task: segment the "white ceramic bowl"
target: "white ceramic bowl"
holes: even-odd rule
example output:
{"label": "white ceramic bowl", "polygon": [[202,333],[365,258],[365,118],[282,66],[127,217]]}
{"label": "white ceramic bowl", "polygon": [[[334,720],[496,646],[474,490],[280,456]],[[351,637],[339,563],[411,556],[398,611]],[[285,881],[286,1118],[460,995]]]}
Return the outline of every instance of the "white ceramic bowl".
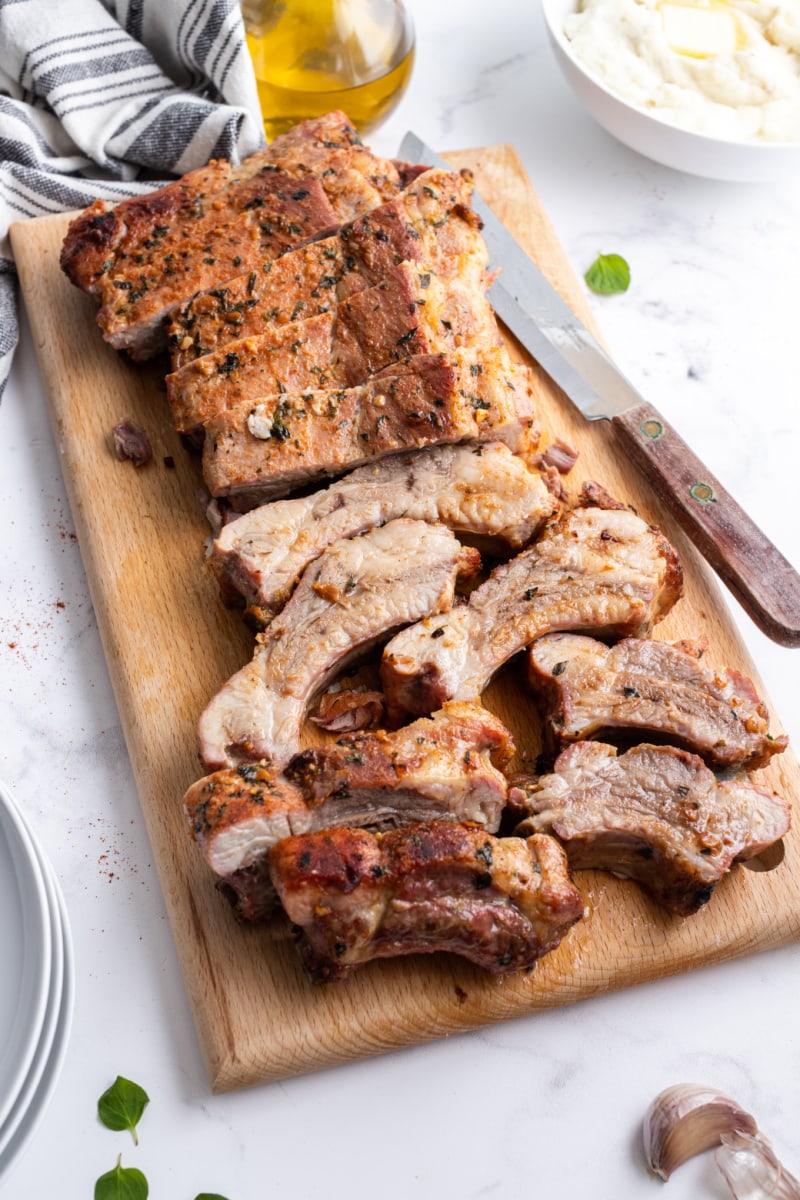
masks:
{"label": "white ceramic bowl", "polygon": [[565,19],[577,9],[577,0],[542,0],[546,24],[557,61],[574,92],[597,122],[621,142],[657,162],[687,173],[721,180],[741,182],[765,182],[785,179],[800,172],[800,142],[778,143],[727,140],[681,129],[648,110],[641,109],[618,97],[586,68],[574,54],[563,30]]}

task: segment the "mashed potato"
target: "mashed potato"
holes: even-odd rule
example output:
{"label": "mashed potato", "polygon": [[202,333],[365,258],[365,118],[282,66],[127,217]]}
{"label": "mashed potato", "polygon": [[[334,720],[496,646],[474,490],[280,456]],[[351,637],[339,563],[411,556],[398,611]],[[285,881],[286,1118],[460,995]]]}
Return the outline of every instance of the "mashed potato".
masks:
{"label": "mashed potato", "polygon": [[800,141],[800,0],[581,0],[580,10],[566,19],[564,31],[576,56],[608,88],[623,99],[685,129],[733,140]]}

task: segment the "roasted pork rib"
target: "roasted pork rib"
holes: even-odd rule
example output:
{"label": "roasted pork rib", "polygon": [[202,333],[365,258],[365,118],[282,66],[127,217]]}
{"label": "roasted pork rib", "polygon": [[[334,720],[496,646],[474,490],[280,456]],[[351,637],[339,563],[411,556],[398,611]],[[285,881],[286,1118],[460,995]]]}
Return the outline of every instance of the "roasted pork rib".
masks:
{"label": "roasted pork rib", "polygon": [[510,736],[501,722],[479,706],[455,703],[394,733],[379,732],[344,736],[325,746],[302,752],[290,762],[283,776],[267,763],[255,763],[224,769],[196,782],[183,799],[192,832],[213,872],[243,919],[254,921],[270,916],[275,899],[267,868],[267,851],[284,837],[340,826],[352,826],[380,830],[432,820],[468,821],[492,833],[498,829],[508,787],[501,769],[514,751]]}
{"label": "roasted pork rib", "polygon": [[509,362],[505,350],[493,347],[486,351],[460,350],[451,355],[416,356],[385,369],[360,386],[347,389],[287,393],[254,405],[251,401],[207,421],[203,452],[203,476],[213,497],[227,497],[235,508],[247,509],[322,478],[337,475],[388,454],[434,445],[502,440],[514,451],[523,453],[535,446],[538,436],[532,379],[529,369]]}
{"label": "roasted pork rib", "polygon": [[583,913],[582,897],[569,881],[564,853],[554,840],[545,836],[497,839],[480,830],[451,823],[436,822],[376,835],[348,828],[288,838],[269,851],[270,873],[282,904],[298,931],[300,953],[308,973],[315,982],[343,981],[355,968],[375,958],[441,951],[454,952],[497,975],[532,967],[541,956],[554,948]]}
{"label": "roasted pork rib", "polygon": [[432,712],[448,699],[478,698],[493,675],[511,656],[548,632],[568,629],[593,631],[608,637],[643,636],[666,614],[681,593],[682,575],[677,555],[661,533],[625,508],[578,507],[553,521],[534,545],[493,572],[489,579],[472,593],[468,604],[443,615],[427,618],[396,636],[385,648],[381,671],[390,714]]}
{"label": "roasted pork rib", "polygon": [[197,731],[202,761],[211,769],[268,758],[274,765],[283,765],[298,751],[300,730],[311,699],[335,673],[396,628],[418,619],[423,614],[444,610],[452,604],[457,578],[476,572],[481,562],[477,552],[460,546],[454,535],[443,527],[402,518],[352,539],[339,539],[307,568],[288,604],[261,636],[253,660],[226,683],[202,713]]}
{"label": "roasted pork rib", "polygon": [[477,446],[441,446],[381,459],[306,497],[277,501],[258,508],[225,525],[213,545],[212,561],[226,596],[238,595],[268,618],[282,608],[304,568],[336,538],[351,536],[401,516],[443,524],[454,531],[479,537],[482,543],[497,543],[516,550],[525,545],[554,511],[557,504],[537,472],[532,471],[501,442]]}
{"label": "roasted pork rib", "polygon": [[402,181],[396,165],[369,153],[344,114],[335,112],[300,124],[237,166],[216,161],[149,195],[124,201],[113,208],[99,200],[72,222],[62,251],[61,266],[75,285],[97,296],[101,306],[97,319],[105,337],[116,349],[127,349],[135,359],[148,357],[166,345],[165,316],[200,290],[221,283],[375,207],[400,192]]}
{"label": "roasted pork rib", "polygon": [[196,359],[166,377],[167,396],[176,430],[194,435],[212,416],[247,405],[264,404],[271,396],[276,404],[282,393],[307,389],[341,389],[361,383],[385,367],[413,355],[455,351],[461,346],[491,347],[500,341],[496,322],[482,285],[468,289],[463,283],[446,287],[431,271],[421,273],[416,264],[407,263],[396,265],[381,283],[360,292],[322,314],[271,327],[267,332],[229,341],[213,353]]}
{"label": "roasted pork rib", "polygon": [[528,678],[545,711],[550,743],[555,747],[590,738],[641,735],[678,745],[700,755],[713,767],[753,768],[765,765],[773,754],[783,751],[788,743],[786,736],[770,737],[768,714],[751,681],[734,670],[717,671],[700,658],[703,646],[687,647],[642,639],[625,639],[611,648],[591,638],[569,633],[556,633],[537,640],[527,653]]}
{"label": "roasted pork rib", "polygon": [[789,806],[775,793],[741,780],[719,782],[698,756],[670,746],[639,745],[618,756],[615,748],[599,742],[580,742],[561,752],[552,772],[513,796],[514,804],[530,814],[516,829],[518,836],[546,831],[565,844],[571,868],[599,868],[636,881],[659,903],[678,915],[689,915],[709,900],[715,886],[734,863],[755,857],[783,836],[789,828]]}
{"label": "roasted pork rib", "polygon": [[344,227],[335,235],[287,252],[279,258],[268,260],[213,289],[202,292],[173,314],[168,341],[174,371],[196,358],[215,352],[232,339],[260,334],[279,325],[327,312],[356,292],[382,282],[399,262],[411,261],[458,286],[470,288],[483,285],[488,256],[476,216],[469,206],[471,183],[463,176],[435,169],[424,174],[397,197]]}

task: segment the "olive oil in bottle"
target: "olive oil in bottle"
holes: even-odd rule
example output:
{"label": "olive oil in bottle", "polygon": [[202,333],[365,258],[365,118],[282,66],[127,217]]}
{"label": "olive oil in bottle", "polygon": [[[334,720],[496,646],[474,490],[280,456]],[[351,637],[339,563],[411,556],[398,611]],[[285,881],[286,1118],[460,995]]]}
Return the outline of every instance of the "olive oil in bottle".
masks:
{"label": "olive oil in bottle", "polygon": [[243,0],[242,6],[247,32],[247,41],[255,70],[266,136],[270,140],[299,121],[337,108],[344,110],[362,134],[374,129],[394,108],[408,84],[413,64],[414,47],[412,23],[399,0]]}

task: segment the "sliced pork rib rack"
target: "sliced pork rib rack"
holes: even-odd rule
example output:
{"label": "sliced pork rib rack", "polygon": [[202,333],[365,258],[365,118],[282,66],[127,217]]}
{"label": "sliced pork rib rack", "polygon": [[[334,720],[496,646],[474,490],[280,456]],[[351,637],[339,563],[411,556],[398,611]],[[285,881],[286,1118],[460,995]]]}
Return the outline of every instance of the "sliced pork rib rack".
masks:
{"label": "sliced pork rib rack", "polygon": [[538,436],[531,372],[525,367],[510,363],[504,349],[494,347],[487,351],[460,350],[451,355],[419,355],[387,368],[363,384],[349,389],[294,392],[272,397],[258,404],[246,403],[207,421],[203,452],[203,476],[213,497],[228,497],[234,508],[247,509],[327,476],[337,475],[388,454],[431,445],[502,440],[515,452],[524,453],[535,446]]}
{"label": "sliced pork rib rack", "polygon": [[278,325],[327,312],[353,293],[380,283],[400,261],[415,261],[422,272],[431,270],[441,278],[471,287],[483,285],[488,256],[486,246],[479,232],[479,219],[469,207],[471,182],[457,174],[432,169],[394,199],[346,225],[336,235],[310,243],[240,274],[218,287],[200,293],[172,315],[168,342],[174,370],[217,350],[234,338],[261,334]]}
{"label": "sliced pork rib rack", "polygon": [[548,632],[569,629],[594,631],[607,637],[644,636],[669,610],[681,593],[682,575],[677,555],[661,533],[625,508],[576,507],[551,523],[534,545],[493,572],[489,579],[472,593],[468,604],[444,615],[427,618],[396,636],[385,648],[381,671],[390,714],[434,712],[447,699],[478,698],[493,675],[511,656]]}
{"label": "sliced pork rib rack", "polygon": [[539,639],[528,651],[527,666],[531,687],[544,705],[551,744],[557,746],[601,736],[647,734],[697,753],[713,767],[755,768],[765,765],[773,754],[784,751],[789,739],[769,736],[769,716],[751,681],[735,670],[716,671],[698,656],[699,646],[690,654],[684,646],[649,640],[625,639],[611,648],[589,637],[560,632]]}
{"label": "sliced pork rib rack", "polygon": [[138,358],[145,358],[165,346],[164,317],[201,289],[223,282],[325,231],[330,230],[398,194],[403,182],[395,164],[370,154],[343,113],[332,113],[300,124],[237,166],[216,161],[149,195],[124,201],[113,209],[99,200],[71,223],[62,251],[61,266],[75,285],[96,295],[102,305],[97,319],[107,340]]}
{"label": "sliced pork rib rack", "polygon": [[502,443],[495,442],[476,447],[467,445],[430,447],[421,451],[388,457],[360,468],[330,486],[307,497],[277,501],[255,509],[224,526],[213,546],[212,561],[226,595],[237,594],[268,618],[282,608],[303,569],[335,539],[351,536],[401,516],[443,524],[452,530],[477,536],[482,542],[518,549],[527,543],[557,506],[539,474],[531,470]]}
{"label": "sliced pork rib rack", "polygon": [[352,539],[339,539],[306,569],[289,603],[260,637],[253,661],[231,678],[203,712],[198,726],[199,754],[209,769],[263,759],[282,766],[298,751],[301,726],[312,698],[336,672],[392,631],[428,613],[441,611],[451,606],[458,577],[472,574],[481,566],[478,552],[461,547],[449,529],[403,518]]}
{"label": "sliced pork rib rack", "polygon": [[740,780],[719,782],[698,756],[670,746],[639,745],[618,756],[614,747],[598,742],[581,742],[561,752],[552,772],[513,798],[530,816],[518,826],[516,833],[548,832],[565,844],[571,868],[600,868],[636,881],[659,903],[678,915],[690,915],[708,901],[716,884],[735,862],[753,858],[782,837],[789,829],[789,807],[776,793]]}
{"label": "sliced pork rib rack", "polygon": [[342,736],[333,744],[303,752],[291,761],[283,775],[265,762],[224,769],[196,782],[185,795],[184,804],[194,836],[210,866],[242,918],[252,921],[267,918],[276,902],[267,867],[267,851],[284,837],[340,826],[352,826],[380,830],[434,820],[467,821],[495,833],[506,801],[507,785],[501,770],[514,751],[510,736],[500,721],[478,705],[451,704],[431,719],[423,718],[394,733],[380,732]]}
{"label": "sliced pork rib rack", "polygon": [[564,853],[554,840],[545,836],[497,839],[480,830],[442,821],[376,835],[349,828],[288,838],[269,851],[270,873],[284,909],[299,931],[301,958],[314,982],[344,981],[353,969],[375,958],[440,951],[455,952],[496,975],[532,967],[541,956],[554,948],[583,913],[582,897],[569,880]]}
{"label": "sliced pork rib rack", "polygon": [[468,289],[462,284],[445,286],[429,271],[422,274],[414,263],[396,265],[380,284],[358,293],[324,314],[272,327],[266,332],[228,342],[214,353],[195,360],[166,377],[167,396],[176,430],[194,435],[210,417],[248,402],[254,404],[291,390],[349,387],[361,383],[385,366],[413,355],[452,351],[463,345],[490,347],[500,342],[496,322],[482,286]]}

